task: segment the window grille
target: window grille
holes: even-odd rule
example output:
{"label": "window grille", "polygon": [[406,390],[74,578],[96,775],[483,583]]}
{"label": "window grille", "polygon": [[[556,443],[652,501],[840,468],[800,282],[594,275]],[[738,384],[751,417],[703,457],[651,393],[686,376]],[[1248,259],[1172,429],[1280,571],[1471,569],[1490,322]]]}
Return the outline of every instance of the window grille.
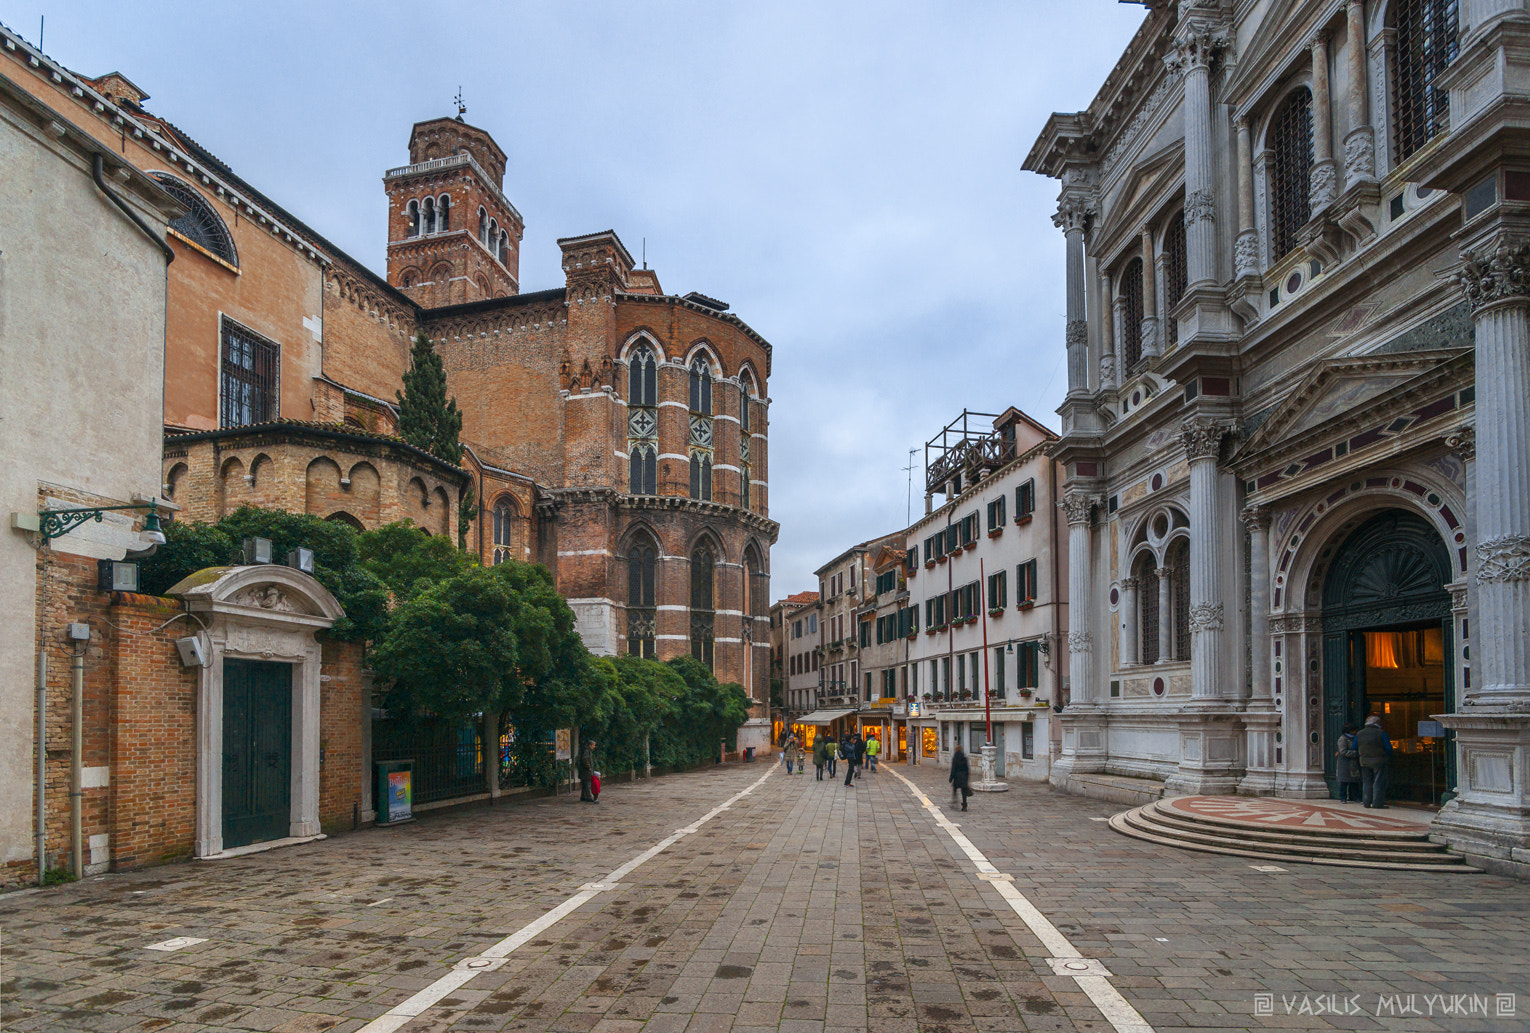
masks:
{"label": "window grille", "polygon": [[1311,219],[1310,194],[1310,173],[1313,160],[1313,126],[1310,91],[1303,89],[1292,94],[1281,107],[1272,124],[1274,144],[1272,208],[1274,259],[1279,260],[1296,248],[1298,231]]}
{"label": "window grille", "polygon": [[628,651],[630,655],[651,658],[656,657],[656,616],[655,593],[657,547],[652,538],[643,533],[634,542],[628,557]]}
{"label": "window grille", "polygon": [[713,497],[713,475],[711,455],[694,449],[690,455],[690,498],[705,501],[711,501]]}
{"label": "window grille", "polygon": [[235,427],[272,422],[278,415],[277,395],[279,362],[279,348],[226,319],[222,326],[221,427]]}
{"label": "window grille", "polygon": [[1142,260],[1134,257],[1126,266],[1121,279],[1121,296],[1124,300],[1122,336],[1122,349],[1124,366],[1128,370],[1133,369],[1142,359],[1143,279]]}
{"label": "window grille", "polygon": [[1181,538],[1168,551],[1168,561],[1172,569],[1171,584],[1171,596],[1173,608],[1173,641],[1174,659],[1179,660],[1190,660],[1189,599],[1189,544]]}
{"label": "window grille", "polygon": [[508,502],[501,502],[495,505],[493,513],[493,544],[492,565],[498,565],[511,558],[512,513]]}
{"label": "window grille", "polygon": [[188,184],[166,173],[152,173],[153,177],[163,189],[188,209],[187,213],[169,224],[170,228],[199,247],[231,265],[238,267],[237,252],[226,224],[202,195]]}
{"label": "window grille", "polygon": [[656,363],[651,349],[640,345],[629,356],[629,388],[628,392],[629,414],[629,493],[636,495],[657,495],[656,475],[657,469],[657,434]]}
{"label": "window grille", "polygon": [[657,454],[652,445],[634,443],[630,446],[629,461],[629,493],[635,495],[657,495],[656,482]]}
{"label": "window grille", "polygon": [[1153,664],[1159,660],[1159,581],[1151,556],[1144,556],[1138,563],[1136,577],[1139,585],[1138,596],[1140,623],[1139,646],[1140,656],[1142,664]]}
{"label": "window grille", "polygon": [[1422,148],[1428,141],[1448,129],[1448,94],[1436,84],[1439,76],[1456,56],[1458,49],[1458,0],[1395,0],[1392,9],[1395,31],[1395,59],[1393,63],[1394,141],[1398,162],[1403,161]]}
{"label": "window grille", "polygon": [[1164,325],[1166,346],[1171,348],[1178,344],[1178,322],[1171,314],[1184,295],[1188,282],[1186,230],[1183,211],[1179,211],[1171,220],[1166,230],[1163,244],[1165,279],[1165,307],[1162,321]]}
{"label": "window grille", "polygon": [[692,655],[711,669],[714,663],[715,618],[714,595],[715,557],[709,545],[704,544],[691,556],[691,594],[690,607]]}

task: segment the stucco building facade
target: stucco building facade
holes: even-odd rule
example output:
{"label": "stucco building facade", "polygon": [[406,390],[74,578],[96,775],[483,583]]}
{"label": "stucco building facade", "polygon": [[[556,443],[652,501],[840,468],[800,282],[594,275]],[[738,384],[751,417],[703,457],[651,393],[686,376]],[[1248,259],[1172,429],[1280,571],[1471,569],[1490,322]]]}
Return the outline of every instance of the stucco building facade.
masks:
{"label": "stucco building facade", "polygon": [[1332,791],[1334,743],[1343,723],[1379,713],[1399,753],[1393,782],[1399,796],[1444,807],[1433,828],[1467,853],[1508,865],[1527,857],[1530,687],[1530,451],[1530,299],[1525,292],[1527,190],[1520,145],[1530,10],[1519,0],[1341,0],[1261,4],[1157,2],[1087,110],[1053,115],[1025,163],[1062,186],[1055,222],[1065,235],[1068,390],[1057,457],[1065,465],[1070,567],[1070,699],[1054,782],[1097,771],[1162,779],[1169,791],[1325,797]]}

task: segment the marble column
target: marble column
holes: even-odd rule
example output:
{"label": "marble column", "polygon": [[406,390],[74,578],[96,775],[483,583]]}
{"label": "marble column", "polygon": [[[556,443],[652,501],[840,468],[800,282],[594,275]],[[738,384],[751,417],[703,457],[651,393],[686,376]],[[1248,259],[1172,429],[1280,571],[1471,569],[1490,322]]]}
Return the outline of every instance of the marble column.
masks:
{"label": "marble column", "polygon": [[1269,538],[1270,516],[1268,510],[1261,506],[1243,510],[1242,519],[1249,530],[1250,626],[1251,697],[1255,700],[1265,702],[1271,701],[1270,642],[1269,623],[1270,597]]}
{"label": "marble column", "polygon": [[1118,385],[1117,374],[1114,326],[1116,306],[1112,304],[1111,282],[1108,275],[1104,275],[1099,278],[1099,297],[1101,310],[1110,305],[1112,311],[1098,320],[1101,347],[1100,370],[1100,389],[1109,390],[1114,388]]}
{"label": "marble column", "polygon": [[1472,862],[1495,871],[1522,875],[1530,856],[1530,628],[1530,451],[1524,444],[1530,437],[1530,243],[1497,227],[1463,252],[1464,266],[1455,278],[1473,312],[1475,335],[1475,461],[1469,489],[1475,536],[1470,594],[1472,687],[1454,713],[1438,716],[1456,735],[1458,796],[1444,805],[1431,828]]}
{"label": "marble column", "polygon": [[1238,189],[1238,233],[1235,245],[1235,272],[1238,277],[1259,275],[1259,238],[1254,226],[1254,189],[1250,132],[1246,119],[1240,118],[1235,122],[1237,183]]}
{"label": "marble column", "polygon": [[1145,227],[1141,233],[1142,291],[1142,316],[1141,331],[1142,353],[1144,358],[1157,357],[1160,353],[1158,331],[1157,304],[1157,282],[1153,243],[1151,231]]}
{"label": "marble column", "polygon": [[1135,665],[1141,662],[1138,643],[1139,631],[1138,594],[1140,584],[1139,580],[1133,577],[1120,579],[1121,600],[1119,610],[1120,633],[1119,640],[1119,658],[1121,666]]}
{"label": "marble column", "polygon": [[1530,438],[1530,243],[1501,238],[1463,256],[1466,264],[1456,278],[1473,310],[1476,342],[1475,388],[1477,413],[1475,486],[1477,627],[1472,629],[1475,700],[1478,705],[1511,705],[1530,713],[1530,448],[1525,447]]}
{"label": "marble column", "polygon": [[1089,391],[1089,365],[1086,302],[1087,288],[1084,269],[1084,232],[1090,209],[1085,199],[1074,196],[1064,196],[1053,219],[1054,224],[1065,232],[1066,305],[1066,341],[1069,394]]}
{"label": "marble column", "polygon": [[1224,605],[1220,597],[1221,550],[1217,500],[1218,460],[1222,441],[1231,428],[1225,421],[1208,417],[1194,417],[1183,423],[1182,436],[1190,470],[1190,565],[1189,576],[1192,695],[1196,701],[1218,699],[1224,695],[1220,672],[1223,662]]}
{"label": "marble column", "polygon": [[1346,188],[1374,179],[1375,161],[1374,134],[1370,123],[1368,98],[1369,90],[1364,0],[1348,0],[1346,12],[1348,39],[1346,45],[1347,62],[1348,118],[1350,128],[1344,138],[1343,159]]}
{"label": "marble column", "polygon": [[1337,168],[1332,155],[1331,103],[1329,80],[1328,43],[1326,35],[1320,33],[1311,45],[1313,141],[1313,164],[1309,175],[1311,207],[1315,213],[1331,202],[1337,194]]}
{"label": "marble column", "polygon": [[1183,71],[1185,141],[1184,145],[1186,201],[1184,210],[1186,226],[1188,289],[1216,282],[1215,197],[1215,157],[1212,138],[1212,109],[1210,87],[1211,64],[1218,53],[1228,42],[1218,31],[1198,23],[1190,23],[1174,40],[1175,50],[1168,59],[1168,64]]}
{"label": "marble column", "polygon": [[1156,568],[1156,590],[1158,594],[1158,622],[1157,626],[1158,650],[1157,663],[1167,663],[1175,660],[1173,638],[1174,619],[1171,592],[1174,569],[1169,567]]}
{"label": "marble column", "polygon": [[1095,498],[1077,487],[1065,490],[1061,505],[1066,512],[1069,534],[1069,633],[1068,638],[1070,693],[1071,705],[1098,703],[1091,669],[1092,651],[1092,592],[1094,577],[1092,558],[1090,521]]}

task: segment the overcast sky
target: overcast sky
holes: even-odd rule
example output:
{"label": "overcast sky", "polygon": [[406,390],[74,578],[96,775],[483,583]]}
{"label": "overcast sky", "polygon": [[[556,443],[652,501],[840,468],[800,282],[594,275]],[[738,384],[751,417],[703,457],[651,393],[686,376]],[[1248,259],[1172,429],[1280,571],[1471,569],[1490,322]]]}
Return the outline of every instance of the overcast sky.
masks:
{"label": "overcast sky", "polygon": [[1064,388],[1063,236],[1050,224],[1058,186],[1019,167],[1050,112],[1085,108],[1144,16],[1144,8],[1111,0],[559,0],[467,3],[199,2],[126,4],[96,0],[0,0],[0,20],[35,43],[45,14],[44,52],[83,75],[120,71],[151,95],[145,106],[179,126],[271,197],[379,274],[385,270],[384,169],[405,164],[411,124],[450,113],[460,85],[471,122],[489,131],[509,156],[505,192],[527,220],[520,271],[525,292],[562,286],[556,238],[614,228],[635,257],[643,252],[669,294],[699,291],[722,300],[774,346],[770,422],[770,515],[782,525],[772,556],[772,598],[817,587],[812,571],[854,543],[905,527],[909,450],[916,448],[911,509],[921,514],[923,443],[964,408],[995,413],[1013,404],[1054,429]]}

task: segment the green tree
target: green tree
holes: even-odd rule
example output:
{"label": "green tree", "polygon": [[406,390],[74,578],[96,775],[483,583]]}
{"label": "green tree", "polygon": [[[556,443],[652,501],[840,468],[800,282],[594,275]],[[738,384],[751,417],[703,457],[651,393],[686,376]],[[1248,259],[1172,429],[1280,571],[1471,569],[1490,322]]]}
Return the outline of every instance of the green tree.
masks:
{"label": "green tree", "polygon": [[360,534],[357,540],[357,557],[361,567],[381,581],[399,599],[407,598],[426,588],[474,568],[478,565],[476,557],[456,547],[445,537],[431,535],[406,520],[394,522]]}
{"label": "green tree", "polygon": [[427,336],[422,333],[417,336],[411,351],[411,367],[403,376],[403,390],[397,393],[399,434],[406,441],[453,465],[460,463],[462,448],[459,441],[462,419],[454,398],[447,399],[444,367]]}
{"label": "green tree", "polygon": [[471,526],[479,514],[475,490],[473,486],[469,484],[459,499],[459,508],[458,517],[459,521],[458,544],[459,549],[465,550],[467,546],[467,538]]}

